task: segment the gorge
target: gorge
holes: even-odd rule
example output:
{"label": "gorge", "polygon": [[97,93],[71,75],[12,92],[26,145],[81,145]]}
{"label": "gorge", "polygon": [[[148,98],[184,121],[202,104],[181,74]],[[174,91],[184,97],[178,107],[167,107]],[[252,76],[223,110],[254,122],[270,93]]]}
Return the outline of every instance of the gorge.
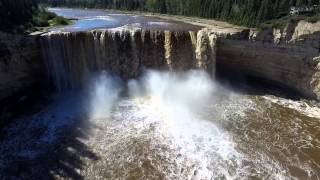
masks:
{"label": "gorge", "polygon": [[[31,89],[54,92],[49,101],[39,112],[21,117],[9,124],[3,131],[5,135],[1,140],[0,159],[0,176],[33,179],[218,179],[240,179],[244,178],[273,179],[319,179],[320,171],[320,120],[320,57],[320,22],[310,23],[304,21],[287,25],[284,29],[273,29],[259,30],[236,26],[217,21],[168,15],[133,14],[113,11],[52,8],[51,11],[70,19],[77,19],[74,24],[50,29],[43,33],[36,33],[28,37],[12,37],[8,34],[1,33],[0,51],[3,56],[0,67],[0,101],[21,94],[20,102],[29,96],[22,93]],[[263,85],[262,90],[251,87],[249,77],[257,78]],[[289,91],[297,91],[298,99],[288,98]],[[233,83],[246,86],[241,92]],[[276,93],[269,92],[275,85]],[[223,78],[229,79],[226,83]]]}

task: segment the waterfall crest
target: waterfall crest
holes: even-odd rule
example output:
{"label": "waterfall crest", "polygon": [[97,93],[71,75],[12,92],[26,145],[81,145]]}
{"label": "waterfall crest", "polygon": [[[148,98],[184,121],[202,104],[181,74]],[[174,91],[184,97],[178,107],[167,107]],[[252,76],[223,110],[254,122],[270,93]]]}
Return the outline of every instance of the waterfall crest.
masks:
{"label": "waterfall crest", "polygon": [[42,35],[41,40],[43,55],[49,76],[58,91],[62,91],[66,89],[74,89],[80,87],[89,77],[92,72],[100,71],[104,70],[117,75],[124,79],[136,78],[140,73],[142,69],[154,69],[159,70],[182,71],[192,69],[204,69],[214,76],[216,57],[216,36],[205,29],[198,31],[177,31],[177,32],[153,30],[136,30],[123,29],[119,30],[97,30],[86,32],[50,32]]}

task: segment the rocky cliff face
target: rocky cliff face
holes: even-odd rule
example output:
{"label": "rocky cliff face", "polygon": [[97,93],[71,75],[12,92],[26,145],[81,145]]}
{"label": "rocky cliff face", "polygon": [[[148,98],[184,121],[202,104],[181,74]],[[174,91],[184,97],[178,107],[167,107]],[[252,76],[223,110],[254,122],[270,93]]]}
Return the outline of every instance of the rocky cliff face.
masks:
{"label": "rocky cliff face", "polygon": [[41,73],[41,68],[42,62],[40,57],[39,48],[36,37],[28,37],[20,35],[13,35],[5,33],[0,33],[0,100],[9,97],[25,90],[33,86],[39,81],[39,77],[43,77],[43,75],[39,76],[38,74]]}
{"label": "rocky cliff face", "polygon": [[257,31],[245,29],[237,29],[210,27],[205,28],[199,31],[187,31],[181,32],[146,30],[134,30],[124,29],[102,30],[78,33],[48,33],[42,36],[42,47],[49,73],[58,90],[79,87],[94,71],[105,70],[119,75],[125,79],[136,78],[144,68],[177,71],[199,68],[205,69],[214,76],[216,63],[219,68],[228,70],[231,75],[234,71],[247,75],[269,80],[296,90],[305,96],[320,99],[319,63],[320,35],[320,22],[313,24],[302,21],[295,24],[289,24],[283,29],[270,29],[262,31]]}
{"label": "rocky cliff face", "polygon": [[213,74],[215,67],[215,47],[216,36],[205,29],[198,32],[192,31],[179,31],[175,32],[169,31],[141,30],[115,29],[117,30],[99,30],[87,32],[61,33],[49,33],[42,36],[41,41],[45,61],[48,71],[58,90],[62,90],[68,88],[74,88],[78,87],[89,77],[92,72],[104,70],[119,75],[125,79],[136,78],[144,68],[153,69],[179,71],[197,68],[202,68]]}
{"label": "rocky cliff face", "polygon": [[250,35],[248,39],[236,40],[231,40],[227,38],[220,38],[217,43],[217,63],[219,68],[225,68],[232,71],[236,71],[244,74],[269,80],[288,87],[295,89],[303,95],[308,97],[320,99],[320,94],[319,89],[320,85],[319,72],[320,66],[319,62],[320,50],[320,22],[312,23],[302,21],[295,24],[289,24],[283,29],[269,29],[262,31],[251,31]]}
{"label": "rocky cliff face", "polygon": [[305,21],[300,21],[296,23],[293,22],[286,25],[283,29],[271,28],[260,31],[254,30],[251,31],[250,38],[249,36],[250,41],[254,41],[266,42],[276,44],[291,44],[311,47],[316,49],[320,49],[320,21],[316,22],[317,23],[312,23]]}
{"label": "rocky cliff face", "polygon": [[271,43],[240,41],[222,39],[218,41],[219,47],[217,53],[217,63],[218,68],[223,68],[240,73],[272,81],[284,86],[293,88],[306,96],[313,98],[319,96],[319,95],[314,88],[318,86],[316,80],[315,76],[318,71],[316,68],[317,66],[317,61],[313,59],[319,54],[317,49],[306,47],[301,47],[293,45],[278,45]]}
{"label": "rocky cliff face", "polygon": [[[289,24],[283,29],[273,29],[258,31],[241,28],[226,28],[210,26],[198,31],[183,31],[131,30],[125,28],[84,32],[63,33],[59,32],[51,32],[41,35],[39,43],[34,36],[28,37],[0,33],[0,100],[32,86],[39,81],[39,77],[46,77],[46,72],[58,90],[77,88],[94,72],[104,70],[119,75],[125,79],[136,78],[145,68],[152,69],[178,71],[199,68],[204,69],[214,76],[216,67],[224,69],[230,74],[236,71],[248,75],[270,80],[295,89],[305,96],[320,99],[320,61],[319,56],[320,44],[320,21],[314,24],[303,21],[295,24]],[[40,49],[42,49],[43,61],[40,60]]]}

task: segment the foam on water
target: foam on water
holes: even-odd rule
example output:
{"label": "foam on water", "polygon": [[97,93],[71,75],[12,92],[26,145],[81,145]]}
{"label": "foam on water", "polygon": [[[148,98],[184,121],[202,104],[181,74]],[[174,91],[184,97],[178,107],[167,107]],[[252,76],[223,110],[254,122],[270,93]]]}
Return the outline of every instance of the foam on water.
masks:
{"label": "foam on water", "polygon": [[[163,120],[166,125],[164,133],[169,134],[174,140],[172,145],[179,149],[180,153],[192,160],[198,163],[198,173],[195,174],[199,179],[214,177],[213,172],[218,169],[224,161],[226,162],[239,159],[240,154],[234,149],[234,144],[228,134],[224,132],[213,123],[198,116],[208,102],[214,90],[214,85],[208,75],[200,71],[191,71],[180,76],[170,73],[162,73],[149,72],[145,81],[145,85],[147,90],[147,95],[151,97],[151,103],[153,107],[159,109],[159,111],[165,115]],[[225,172],[221,172],[225,177],[230,176],[225,168]]]}
{"label": "foam on water", "polygon": [[[317,135],[312,132],[320,125],[316,119],[300,119],[294,115],[280,113],[286,113],[287,104],[280,103],[278,109],[274,109],[274,103],[267,98],[258,96],[253,98],[233,92],[219,86],[203,71],[191,71],[180,73],[147,71],[140,79],[132,80],[124,87],[120,80],[105,73],[96,76],[88,86],[89,97],[83,95],[65,95],[57,100],[41,112],[20,121],[7,129],[8,138],[1,142],[0,157],[0,174],[5,172],[6,167],[14,166],[14,160],[24,158],[36,161],[41,153],[46,152],[47,147],[56,144],[63,147],[62,141],[66,138],[76,138],[76,142],[82,145],[80,149],[75,146],[65,146],[67,153],[90,152],[98,157],[93,160],[87,157],[79,157],[80,167],[75,167],[76,172],[87,179],[104,179],[112,177],[114,179],[239,179],[247,178],[272,179],[295,179],[296,177],[317,178],[320,167],[317,161],[317,149],[320,143]],[[72,130],[76,128],[89,131],[86,137],[81,136],[69,137],[71,134],[61,132]],[[289,108],[295,107],[294,102],[284,101],[289,103]],[[284,121],[283,116],[294,117],[288,121]],[[298,116],[304,116],[302,111]],[[298,170],[299,175],[293,171]],[[82,101],[84,97],[89,99]]]}
{"label": "foam on water", "polygon": [[[209,179],[212,177],[220,178],[225,177],[229,179],[237,174],[241,165],[242,155],[235,149],[235,145],[231,136],[212,122],[205,119],[201,118],[200,113],[209,101],[215,89],[215,86],[208,75],[201,71],[191,71],[186,73],[178,74],[167,72],[156,72],[150,71],[139,81],[132,81],[128,83],[129,89],[130,99],[124,101],[120,101],[116,107],[125,111],[114,110],[111,121],[119,122],[114,124],[105,118],[105,123],[100,120],[96,122],[109,124],[107,125],[98,125],[101,127],[108,127],[117,131],[121,141],[127,141],[126,137],[129,139],[136,137],[140,141],[145,142],[144,131],[149,132],[148,136],[157,144],[150,143],[148,152],[141,152],[144,153],[156,154],[168,160],[166,163],[172,164],[172,171],[178,169],[179,173],[174,175],[169,173],[164,175],[168,178],[174,178],[174,176],[196,179]],[[126,144],[117,141],[113,143],[117,149],[128,149]],[[158,146],[170,148],[170,152],[162,152],[161,149],[157,149]],[[106,98],[102,96],[93,101],[100,106],[100,100]],[[156,167],[160,171],[167,164],[161,164]],[[98,139],[106,139],[110,138],[110,133],[108,138],[103,135]],[[100,145],[101,149],[107,148]],[[189,169],[182,173],[183,169]],[[100,86],[97,91],[101,91]],[[235,170],[230,170],[231,166]],[[91,143],[96,140],[90,140]],[[128,156],[137,156],[133,154]],[[120,164],[125,162],[116,162]]]}
{"label": "foam on water", "polygon": [[307,102],[301,101],[296,101],[288,99],[272,96],[263,96],[263,98],[274,103],[281,105],[300,112],[301,113],[309,117],[315,118],[319,118],[320,116],[320,106],[316,106],[308,104]]}
{"label": "foam on water", "polygon": [[109,21],[116,21],[116,19],[115,19],[110,16],[95,16],[91,17],[83,18],[86,20],[94,20],[99,19]]}
{"label": "foam on water", "polygon": [[167,26],[172,24],[168,22],[149,22],[146,24],[150,25],[154,25]]}

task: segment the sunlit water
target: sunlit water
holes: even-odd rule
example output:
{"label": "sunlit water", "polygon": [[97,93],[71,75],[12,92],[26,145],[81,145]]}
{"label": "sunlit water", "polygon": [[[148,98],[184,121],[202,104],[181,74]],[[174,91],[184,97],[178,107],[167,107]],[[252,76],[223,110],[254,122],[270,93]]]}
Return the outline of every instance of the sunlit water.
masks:
{"label": "sunlit water", "polygon": [[319,105],[315,103],[289,100],[269,95],[251,95],[241,94],[219,85],[210,79],[204,72],[191,71],[183,74],[176,74],[165,72],[148,72],[139,80],[122,83],[116,78],[104,74],[95,78],[89,84],[86,92],[65,94],[57,97],[53,103],[37,114],[19,120],[6,130],[7,136],[1,141],[0,156],[0,177],[14,177],[30,179],[65,178],[108,179],[320,179],[320,136]]}
{"label": "sunlit water", "polygon": [[197,26],[180,22],[166,20],[158,18],[142,16],[142,15],[118,13],[110,11],[100,10],[75,9],[63,8],[49,8],[49,11],[53,12],[60,16],[70,19],[76,19],[72,25],[65,26],[61,27],[56,27],[49,30],[52,31],[61,31],[68,32],[87,31],[97,29],[108,29],[119,28],[124,27],[133,29],[164,30],[173,30],[177,31],[184,30],[182,31],[191,30],[199,30],[201,27]]}

